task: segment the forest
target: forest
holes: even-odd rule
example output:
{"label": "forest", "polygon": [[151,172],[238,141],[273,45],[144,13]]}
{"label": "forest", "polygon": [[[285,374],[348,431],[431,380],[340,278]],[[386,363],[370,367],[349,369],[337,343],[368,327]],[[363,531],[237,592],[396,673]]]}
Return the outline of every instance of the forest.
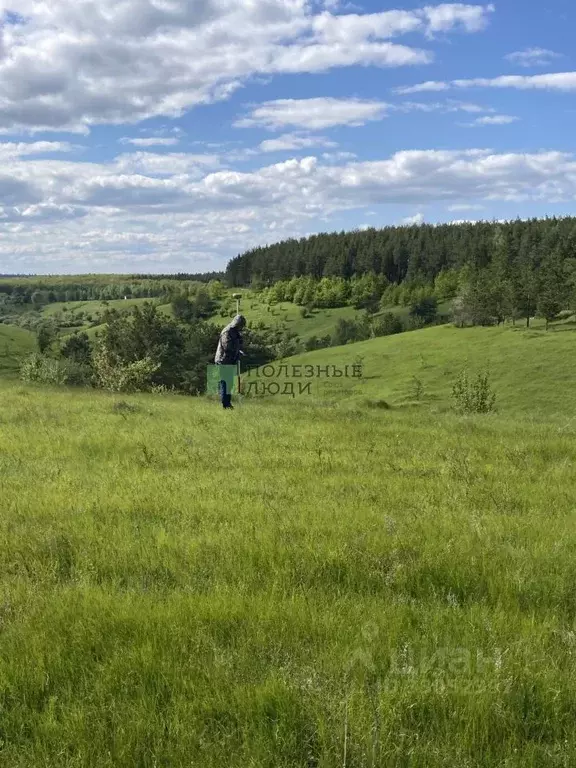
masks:
{"label": "forest", "polygon": [[316,235],[308,238],[286,240],[277,244],[253,249],[231,260],[225,273],[229,284],[239,286],[257,283],[265,285],[298,276],[349,278],[371,272],[385,277],[389,283],[418,282],[431,285],[440,272],[447,269],[468,266],[475,270],[480,270],[490,265],[496,252],[505,249],[509,265],[522,264],[537,269],[546,255],[554,252],[562,259],[576,255],[576,217],[559,218],[435,225],[414,225]]}

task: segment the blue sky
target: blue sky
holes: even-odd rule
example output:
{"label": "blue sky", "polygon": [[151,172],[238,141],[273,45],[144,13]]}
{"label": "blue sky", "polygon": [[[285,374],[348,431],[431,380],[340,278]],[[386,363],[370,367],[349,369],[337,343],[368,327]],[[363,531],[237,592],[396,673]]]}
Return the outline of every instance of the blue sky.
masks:
{"label": "blue sky", "polygon": [[212,271],[224,268],[229,258],[258,245],[317,232],[393,224],[574,214],[576,194],[576,62],[572,53],[576,11],[569,0],[550,0],[546,6],[512,0],[489,4],[269,0],[67,0],[0,0],[0,272],[39,273]]}

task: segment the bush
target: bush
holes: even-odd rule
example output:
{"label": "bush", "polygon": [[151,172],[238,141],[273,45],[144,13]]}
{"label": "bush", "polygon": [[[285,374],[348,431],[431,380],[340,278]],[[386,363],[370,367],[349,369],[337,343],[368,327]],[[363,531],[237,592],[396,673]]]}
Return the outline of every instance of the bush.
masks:
{"label": "bush", "polygon": [[113,392],[122,392],[126,393],[150,391],[154,384],[153,377],[160,367],[160,363],[155,362],[148,357],[132,362],[121,364],[110,356],[104,346],[100,344],[95,351],[94,356],[95,382],[101,388]]}
{"label": "bush", "polygon": [[438,303],[436,297],[432,295],[430,296],[424,296],[420,297],[411,304],[410,313],[410,317],[415,321],[415,327],[420,327],[434,323],[438,313]]}
{"label": "bush", "polygon": [[479,373],[474,381],[470,380],[466,371],[464,369],[459,375],[453,387],[452,393],[455,404],[455,410],[461,413],[488,413],[493,411],[495,407],[496,396],[490,385],[489,377],[487,372]]}
{"label": "bush", "polygon": [[341,317],[337,322],[335,331],[332,336],[332,346],[339,346],[367,339],[370,335],[370,329],[368,323],[365,322],[365,319],[355,320],[348,320]]}
{"label": "bush", "polygon": [[26,382],[60,385],[65,383],[65,375],[62,364],[54,358],[46,357],[42,354],[34,353],[27,358],[22,365],[20,371],[20,376],[22,380]]}
{"label": "bush", "polygon": [[58,359],[34,353],[25,360],[20,369],[20,378],[27,383],[36,383],[50,385],[89,386],[92,382],[92,371],[90,367],[71,360]]}
{"label": "bush", "polygon": [[374,319],[371,326],[373,335],[378,337],[397,334],[402,332],[405,330],[404,325],[400,317],[391,312],[386,312],[381,317]]}
{"label": "bush", "polygon": [[94,374],[91,366],[71,360],[59,361],[61,370],[64,377],[63,384],[70,386],[90,386],[93,384]]}

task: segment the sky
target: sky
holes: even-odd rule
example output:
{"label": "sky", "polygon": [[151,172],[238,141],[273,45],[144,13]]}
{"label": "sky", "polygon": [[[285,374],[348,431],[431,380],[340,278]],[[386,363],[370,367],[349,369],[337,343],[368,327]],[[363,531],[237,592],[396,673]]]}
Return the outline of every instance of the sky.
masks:
{"label": "sky", "polygon": [[548,0],[546,5],[518,0],[481,4],[317,0],[0,0],[0,273],[73,274],[93,272],[126,273],[210,272],[224,269],[229,259],[251,248],[313,233],[392,225],[573,215],[576,211],[576,64],[573,41],[576,24],[574,0]]}

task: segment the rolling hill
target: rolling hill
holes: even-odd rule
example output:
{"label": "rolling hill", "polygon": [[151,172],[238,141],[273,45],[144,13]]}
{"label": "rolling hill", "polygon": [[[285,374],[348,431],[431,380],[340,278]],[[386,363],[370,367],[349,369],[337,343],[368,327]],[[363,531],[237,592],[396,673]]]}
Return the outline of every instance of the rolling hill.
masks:
{"label": "rolling hill", "polygon": [[[265,377],[263,373],[244,374],[245,389],[253,381],[251,392],[256,392],[255,384],[274,381],[312,383],[312,391],[317,398],[336,403],[376,403],[381,400],[393,407],[431,407],[436,411],[450,409],[452,386],[460,371],[466,367],[472,375],[487,370],[497,395],[499,411],[512,415],[525,414],[535,419],[548,418],[555,413],[576,415],[576,389],[573,385],[576,375],[576,330],[572,323],[564,323],[545,331],[541,324],[529,329],[523,327],[477,328],[461,329],[445,325],[317,351],[273,363],[274,374]],[[363,378],[325,376],[305,379],[303,366],[346,368],[357,362],[363,365]],[[292,378],[293,365],[302,366],[298,379]],[[280,365],[289,366],[287,378]]]}
{"label": "rolling hill", "polygon": [[0,324],[0,375],[13,375],[17,373],[22,358],[34,351],[36,347],[35,335],[28,331],[15,326]]}

